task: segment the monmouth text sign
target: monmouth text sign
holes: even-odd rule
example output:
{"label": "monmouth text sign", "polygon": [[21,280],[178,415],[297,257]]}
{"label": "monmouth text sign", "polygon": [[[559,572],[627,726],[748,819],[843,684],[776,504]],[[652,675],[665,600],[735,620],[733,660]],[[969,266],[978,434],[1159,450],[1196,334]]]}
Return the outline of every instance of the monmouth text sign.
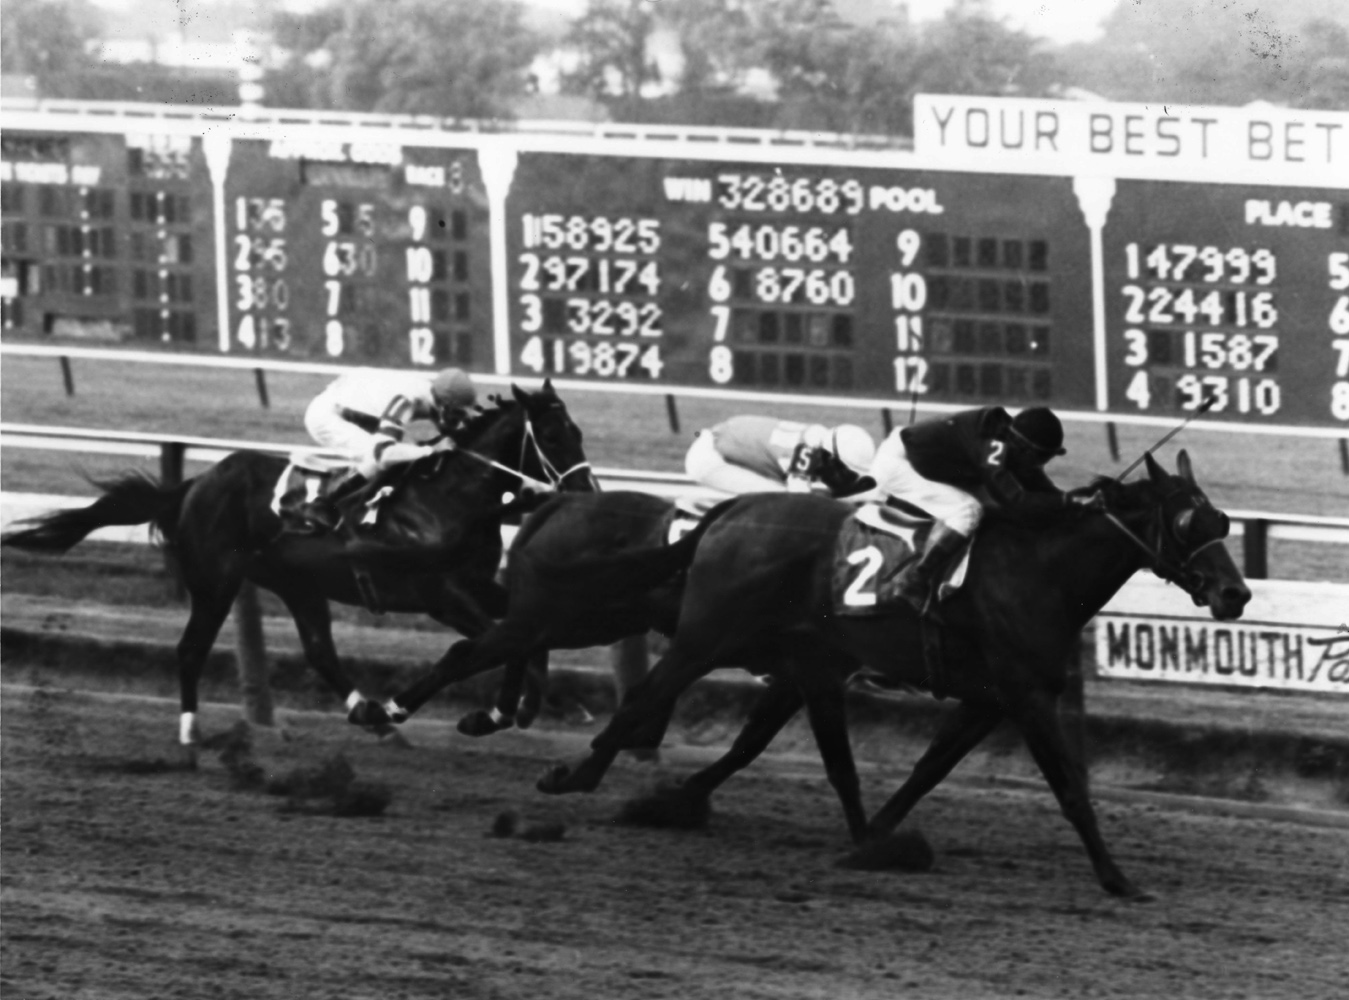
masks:
{"label": "monmouth text sign", "polygon": [[1162,681],[1349,695],[1349,586],[1279,581],[1249,581],[1254,595],[1241,621],[1217,622],[1199,612],[1182,616],[1176,611],[1188,605],[1182,593],[1151,578],[1131,581],[1095,620],[1096,672],[1103,678]]}

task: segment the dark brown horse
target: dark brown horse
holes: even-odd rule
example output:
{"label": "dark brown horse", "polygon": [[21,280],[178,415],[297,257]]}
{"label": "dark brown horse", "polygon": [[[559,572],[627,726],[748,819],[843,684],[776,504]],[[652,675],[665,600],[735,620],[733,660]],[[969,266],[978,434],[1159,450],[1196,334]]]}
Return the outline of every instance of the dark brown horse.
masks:
{"label": "dark brown horse", "polygon": [[[930,682],[917,619],[905,606],[875,617],[838,617],[833,602],[835,541],[851,507],[807,494],[760,494],[739,498],[709,525],[692,555],[676,634],[669,650],[592,743],[592,753],[575,768],[556,767],[540,780],[539,789],[552,794],[594,790],[621,749],[657,746],[680,692],[722,660],[726,650],[756,640],[791,639],[790,673],[808,707],[826,764],[857,840],[878,840],[888,835],[926,794],[1005,717],[1016,723],[1068,820],[1077,828],[1102,887],[1119,896],[1142,895],[1115,864],[1101,836],[1087,792],[1085,774],[1069,752],[1058,721],[1058,699],[1065,686],[1067,657],[1085,625],[1137,570],[1146,567],[1178,585],[1220,621],[1238,618],[1251,594],[1221,542],[1227,534],[1228,517],[1211,505],[1194,479],[1188,455],[1179,453],[1179,475],[1166,474],[1148,455],[1148,479],[1126,485],[1100,481],[1107,511],[1077,515],[1036,530],[993,519],[984,526],[973,550],[968,583],[943,606],[945,675],[949,695],[958,701],[906,783],[859,832],[854,818],[862,810],[844,723],[842,689],[847,675],[861,663],[892,681],[926,689]],[[599,587],[610,577],[633,574],[641,559],[629,556],[614,564],[596,560],[572,574],[577,587]],[[751,723],[775,733],[794,697],[782,687],[779,707]],[[745,746],[767,745],[762,731]],[[668,557],[655,551],[647,557],[655,565]]]}
{"label": "dark brown horse", "polygon": [[533,393],[513,388],[513,399],[499,399],[452,434],[456,446],[409,465],[373,526],[350,541],[336,535],[287,534],[272,507],[273,492],[287,464],[284,459],[250,451],[234,452],[203,474],[173,488],[136,472],[103,484],[104,496],[88,507],[48,514],[5,536],[2,544],[35,551],[65,552],[100,526],[151,523],[170,547],[191,603],[189,621],[177,647],[182,715],[180,742],[190,749],[201,741],[196,719],[199,673],[244,579],[277,593],[294,617],[308,661],[347,704],[352,721],[368,725],[387,721],[384,710],[357,692],[340,667],[331,632],[330,599],[349,604],[367,603],[353,569],[361,566],[386,611],[425,613],[469,636],[480,634],[506,611],[506,593],[495,580],[502,554],[503,493],[556,488],[589,491],[598,488],[583,450],[581,433],[550,384]]}

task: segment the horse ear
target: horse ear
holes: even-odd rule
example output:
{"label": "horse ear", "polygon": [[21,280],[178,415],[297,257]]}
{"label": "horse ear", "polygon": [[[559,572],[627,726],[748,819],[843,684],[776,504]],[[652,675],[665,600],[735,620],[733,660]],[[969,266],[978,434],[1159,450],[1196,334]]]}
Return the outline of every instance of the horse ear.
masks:
{"label": "horse ear", "polygon": [[1191,461],[1186,450],[1182,449],[1179,453],[1177,459],[1177,466],[1180,476],[1188,483],[1192,486],[1197,485],[1194,476]]}
{"label": "horse ear", "polygon": [[546,378],[541,390],[542,394],[553,396],[557,395],[556,391],[551,382],[551,378]]}
{"label": "horse ear", "polygon": [[523,406],[527,406],[530,398],[528,393],[520,389],[516,384],[512,383],[511,388],[513,396],[518,403]]}
{"label": "horse ear", "polygon": [[1145,463],[1150,479],[1155,482],[1163,481],[1166,477],[1166,473],[1154,459],[1151,452],[1145,452]]}

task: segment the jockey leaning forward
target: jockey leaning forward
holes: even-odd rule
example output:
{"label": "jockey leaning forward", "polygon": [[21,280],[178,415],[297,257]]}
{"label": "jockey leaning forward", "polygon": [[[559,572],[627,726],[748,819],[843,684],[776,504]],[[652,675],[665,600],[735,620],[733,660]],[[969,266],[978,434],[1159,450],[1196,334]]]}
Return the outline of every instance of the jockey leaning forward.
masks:
{"label": "jockey leaning forward", "polygon": [[862,428],[847,423],[833,428],[761,416],[735,416],[699,433],[685,457],[686,472],[698,483],[726,493],[827,491],[832,496],[845,497],[873,490],[876,484],[868,474],[877,449],[870,435]]}
{"label": "jockey leaning forward", "polygon": [[1066,511],[1099,507],[1098,496],[1065,493],[1054,486],[1044,471],[1049,460],[1065,454],[1062,425],[1052,410],[1042,407],[1025,408],[1013,418],[1003,408],[995,406],[965,411],[894,430],[880,445],[871,472],[885,497],[917,506],[936,520],[920,560],[901,584],[900,596],[922,614],[933,616],[938,582],[958,562],[988,505],[1018,519],[1037,520]]}
{"label": "jockey leaning forward", "polygon": [[[379,474],[454,446],[447,433],[462,424],[476,401],[476,388],[467,373],[451,367],[437,373],[359,369],[340,375],[309,404],[304,417],[306,429],[319,445],[345,453],[353,465],[354,473],[327,496],[310,504],[305,514],[331,528],[337,502],[374,481]],[[431,420],[445,437],[431,446],[405,441],[408,422],[417,419]]]}

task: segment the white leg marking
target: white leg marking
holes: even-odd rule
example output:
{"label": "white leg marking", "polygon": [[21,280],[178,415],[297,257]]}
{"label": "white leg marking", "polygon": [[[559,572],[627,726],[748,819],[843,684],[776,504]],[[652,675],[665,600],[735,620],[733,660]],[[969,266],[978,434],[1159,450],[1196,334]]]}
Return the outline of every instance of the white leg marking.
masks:
{"label": "white leg marking", "polygon": [[350,710],[354,708],[365,700],[358,690],[353,690],[348,696],[346,700],[346,707]]}
{"label": "white leg marking", "polygon": [[197,725],[196,714],[192,712],[182,712],[180,719],[180,744],[186,746],[191,746],[199,743],[199,731]]}

